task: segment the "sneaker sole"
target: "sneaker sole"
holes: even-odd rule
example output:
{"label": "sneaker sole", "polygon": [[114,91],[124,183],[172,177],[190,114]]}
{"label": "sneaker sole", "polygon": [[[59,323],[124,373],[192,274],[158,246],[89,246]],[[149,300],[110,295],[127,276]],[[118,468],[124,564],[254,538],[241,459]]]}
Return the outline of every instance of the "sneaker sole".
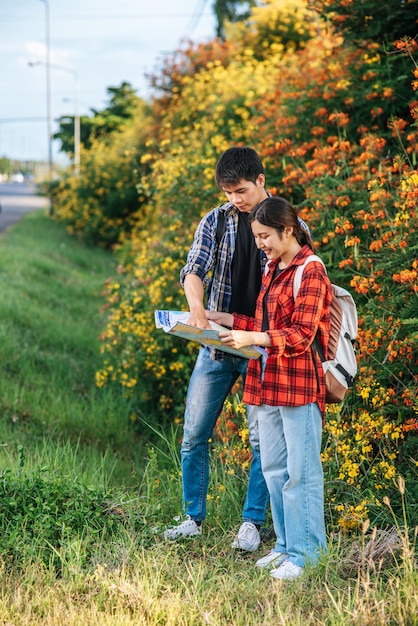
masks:
{"label": "sneaker sole", "polygon": [[201,533],[196,533],[194,534],[187,534],[185,535],[181,534],[174,536],[166,536],[164,533],[164,539],[172,541],[180,540],[185,539],[185,540],[189,538],[192,539],[199,538],[203,537]]}
{"label": "sneaker sole", "polygon": [[236,545],[235,542],[231,544],[231,548],[237,550],[249,552],[254,552],[258,549],[259,545],[258,543],[255,547],[242,547],[241,545],[237,544]]}
{"label": "sneaker sole", "polygon": [[278,556],[272,560],[263,564],[259,564],[257,561],[255,565],[261,569],[276,569],[287,559],[287,555],[281,555],[279,556]]}

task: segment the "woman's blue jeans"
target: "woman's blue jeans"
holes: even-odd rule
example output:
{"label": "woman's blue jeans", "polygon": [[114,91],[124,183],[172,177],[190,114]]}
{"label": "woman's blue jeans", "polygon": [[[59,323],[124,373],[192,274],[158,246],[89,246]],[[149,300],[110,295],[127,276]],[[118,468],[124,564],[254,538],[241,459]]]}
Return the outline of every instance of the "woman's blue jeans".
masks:
{"label": "woman's blue jeans", "polygon": [[[201,348],[189,384],[186,402],[183,439],[181,449],[183,496],[183,509],[194,521],[203,521],[206,516],[206,503],[209,481],[209,468],[210,440],[225,400],[240,374],[245,382],[248,360],[226,354],[223,361],[212,360],[207,348]],[[261,469],[260,452],[257,421],[255,416],[254,407],[248,407],[248,423],[250,444],[252,449],[252,459],[246,497],[243,512],[243,520],[262,525],[265,521],[269,498],[268,491]]]}
{"label": "woman's blue jeans", "polygon": [[307,561],[314,562],[326,548],[326,540],[324,516],[324,484],[322,464],[320,459],[322,424],[321,414],[316,402],[306,405],[295,407],[276,407],[264,405],[254,407],[258,420],[262,468],[270,495],[270,502],[276,539],[275,551],[288,554],[291,562],[302,567]]}

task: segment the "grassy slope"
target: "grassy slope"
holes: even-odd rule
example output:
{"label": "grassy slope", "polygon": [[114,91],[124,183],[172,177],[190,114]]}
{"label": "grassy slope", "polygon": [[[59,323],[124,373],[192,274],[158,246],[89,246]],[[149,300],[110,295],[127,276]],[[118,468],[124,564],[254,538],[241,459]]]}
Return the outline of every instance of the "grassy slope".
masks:
{"label": "grassy slope", "polygon": [[116,472],[114,479],[120,484],[131,479],[131,461],[140,453],[138,442],[133,441],[129,421],[129,402],[109,391],[100,392],[95,388],[94,375],[99,362],[99,348],[98,335],[105,321],[99,311],[103,303],[101,293],[105,279],[115,271],[111,253],[98,249],[89,249],[70,237],[42,211],[28,214],[21,222],[0,236],[0,360],[3,366],[0,381],[0,441],[2,445],[2,464],[15,463],[17,443],[24,446],[27,463],[43,454],[60,462],[59,446],[71,443],[74,452],[72,462],[79,463],[80,471],[96,472],[95,464],[106,465],[106,457],[109,462],[106,473]]}

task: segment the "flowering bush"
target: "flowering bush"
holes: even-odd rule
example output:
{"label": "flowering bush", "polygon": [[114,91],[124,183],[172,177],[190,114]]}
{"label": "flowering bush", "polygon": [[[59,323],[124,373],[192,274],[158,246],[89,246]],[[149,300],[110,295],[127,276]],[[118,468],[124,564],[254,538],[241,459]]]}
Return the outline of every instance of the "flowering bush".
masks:
{"label": "flowering bush", "polygon": [[[66,225],[68,232],[81,238],[86,242],[106,247],[111,247],[118,242],[123,233],[130,233],[139,220],[144,219],[145,208],[149,199],[141,183],[143,177],[146,178],[149,168],[145,163],[141,163],[141,156],[146,135],[152,131],[147,126],[138,128],[128,121],[125,126],[107,137],[91,140],[91,149],[82,151],[81,158],[80,176],[75,176],[69,171],[52,187],[52,195],[55,219]],[[147,109],[139,100],[137,117],[146,119]]]}

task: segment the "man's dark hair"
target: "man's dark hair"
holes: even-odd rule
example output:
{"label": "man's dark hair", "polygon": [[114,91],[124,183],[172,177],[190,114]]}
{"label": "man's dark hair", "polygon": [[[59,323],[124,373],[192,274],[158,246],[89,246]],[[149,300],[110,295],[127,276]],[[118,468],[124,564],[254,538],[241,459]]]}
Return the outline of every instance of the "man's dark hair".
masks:
{"label": "man's dark hair", "polygon": [[255,183],[257,178],[260,174],[264,174],[264,167],[258,154],[253,148],[246,147],[232,147],[226,150],[219,159],[215,171],[215,181],[219,189],[226,184],[231,184],[236,185],[242,179]]}

